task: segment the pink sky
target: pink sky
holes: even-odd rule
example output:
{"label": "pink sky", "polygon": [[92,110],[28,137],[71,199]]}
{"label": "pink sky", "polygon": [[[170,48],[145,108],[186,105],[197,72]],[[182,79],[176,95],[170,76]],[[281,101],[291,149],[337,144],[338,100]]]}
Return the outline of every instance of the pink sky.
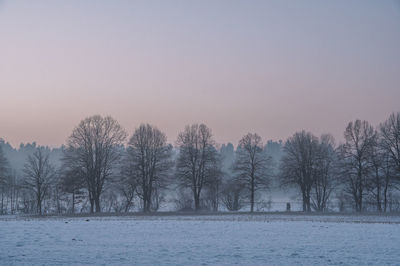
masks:
{"label": "pink sky", "polygon": [[94,114],[110,115],[117,119],[130,134],[141,122],[154,124],[167,133],[170,142],[174,142],[178,133],[188,123],[204,122],[212,129],[218,143],[237,142],[243,134],[251,131],[259,134],[265,139],[285,139],[296,131],[304,129],[317,134],[332,133],[339,142],[347,122],[358,118],[367,120],[375,125],[386,119],[391,112],[400,110],[400,6],[393,1],[306,1],[302,2],[284,1],[75,1],[0,1],[0,137],[16,146],[21,142],[37,142],[43,145],[57,146],[62,144],[81,119]]}

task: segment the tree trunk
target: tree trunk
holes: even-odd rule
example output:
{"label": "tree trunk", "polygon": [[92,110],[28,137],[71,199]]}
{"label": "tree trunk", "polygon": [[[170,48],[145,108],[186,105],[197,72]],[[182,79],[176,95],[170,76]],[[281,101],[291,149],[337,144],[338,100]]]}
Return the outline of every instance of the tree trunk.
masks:
{"label": "tree trunk", "polygon": [[380,190],[380,186],[378,186],[377,193],[377,199],[376,197],[377,203],[377,210],[378,212],[382,212],[381,199]]}
{"label": "tree trunk", "polygon": [[100,213],[101,211],[100,202],[100,198],[98,195],[95,199],[95,207],[96,207],[95,209],[96,213]]}
{"label": "tree trunk", "polygon": [[194,196],[195,204],[195,209],[196,211],[200,210],[200,199],[199,194],[198,196],[196,192]]}
{"label": "tree trunk", "polygon": [[358,207],[357,212],[361,212],[362,210],[362,193],[359,193],[358,198]]}
{"label": "tree trunk", "polygon": [[383,193],[384,193],[384,211],[386,214],[387,210],[387,195],[388,185],[388,181],[386,181],[385,184],[385,188]]}
{"label": "tree trunk", "polygon": [[377,193],[376,197],[377,203],[377,210],[378,212],[382,212],[381,199],[381,184],[379,176],[378,168],[376,166],[375,171],[376,180],[377,188]]}
{"label": "tree trunk", "polygon": [[2,188],[1,202],[1,215],[5,214],[4,213],[3,206],[4,199],[2,198],[4,198],[3,194],[4,196],[3,190]]}
{"label": "tree trunk", "polygon": [[38,207],[38,211],[39,215],[42,215],[42,203],[40,199],[40,198],[39,196],[37,201]]}
{"label": "tree trunk", "polygon": [[253,212],[254,210],[254,188],[255,190],[254,181],[254,176],[252,173],[251,180],[251,210],[249,211]]}
{"label": "tree trunk", "polygon": [[92,198],[89,199],[90,203],[90,213],[94,213],[94,199]]}
{"label": "tree trunk", "polygon": [[151,209],[151,192],[149,189],[147,192],[146,200],[147,204],[146,202],[146,207],[144,211],[147,213],[149,213]]}
{"label": "tree trunk", "polygon": [[73,191],[72,194],[72,214],[76,213],[75,212],[75,191]]}

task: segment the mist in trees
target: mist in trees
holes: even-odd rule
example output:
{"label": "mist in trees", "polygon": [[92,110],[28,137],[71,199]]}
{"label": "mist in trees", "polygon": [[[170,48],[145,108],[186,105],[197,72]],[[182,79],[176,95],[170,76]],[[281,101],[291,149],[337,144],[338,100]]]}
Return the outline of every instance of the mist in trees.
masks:
{"label": "mist in trees", "polygon": [[[287,202],[291,203],[304,211],[364,211],[387,212],[400,210],[400,194],[399,190],[400,172],[400,113],[393,113],[375,128],[366,121],[357,120],[348,124],[344,129],[344,141],[337,144],[331,135],[325,133],[319,137],[307,131],[298,131],[284,142],[267,141],[265,145],[258,134],[250,133],[239,139],[237,147],[230,143],[221,145],[217,144],[210,128],[203,124],[188,125],[179,134],[174,146],[168,142],[165,134],[154,125],[142,124],[133,131],[130,137],[115,119],[96,115],[82,120],[67,139],[66,145],[59,148],[40,147],[35,143],[21,144],[17,150],[0,138],[0,170],[1,214],[30,213],[45,214],[49,213],[116,212],[171,210],[221,211],[261,211],[266,205],[283,204],[278,209],[283,211]],[[272,192],[284,194],[283,188],[288,188],[290,192],[286,202],[275,201]]]}

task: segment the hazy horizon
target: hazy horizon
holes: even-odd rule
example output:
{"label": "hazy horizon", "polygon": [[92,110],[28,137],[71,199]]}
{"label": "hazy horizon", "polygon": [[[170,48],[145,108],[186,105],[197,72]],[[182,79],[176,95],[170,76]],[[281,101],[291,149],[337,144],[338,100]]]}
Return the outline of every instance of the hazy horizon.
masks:
{"label": "hazy horizon", "polygon": [[61,146],[83,118],[96,114],[111,115],[130,133],[143,122],[155,125],[167,134],[169,142],[174,143],[177,135],[187,124],[204,123],[210,127],[218,143],[236,143],[246,132],[256,132],[265,140],[284,140],[296,131],[304,129],[318,135],[330,132],[340,143],[347,123],[356,119],[367,120],[374,126],[382,122],[392,113],[400,111],[400,26],[400,5],[398,1],[339,1],[331,2],[309,1],[305,2],[277,1],[206,1],[199,2],[129,1],[64,2],[0,1],[0,136],[17,148],[20,143],[34,142],[53,147]]}

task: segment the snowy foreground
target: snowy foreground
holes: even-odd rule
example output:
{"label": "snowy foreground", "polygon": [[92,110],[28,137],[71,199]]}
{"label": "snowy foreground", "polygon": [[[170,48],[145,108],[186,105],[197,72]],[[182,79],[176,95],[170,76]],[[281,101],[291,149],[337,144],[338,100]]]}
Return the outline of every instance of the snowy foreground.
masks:
{"label": "snowy foreground", "polygon": [[109,265],[210,265],[275,265],[312,264],[325,265],[329,264],[386,265],[400,265],[400,216],[349,216],[285,215],[272,215],[162,216],[88,217],[50,217],[46,218],[6,217],[0,218],[0,265],[82,264]]}

